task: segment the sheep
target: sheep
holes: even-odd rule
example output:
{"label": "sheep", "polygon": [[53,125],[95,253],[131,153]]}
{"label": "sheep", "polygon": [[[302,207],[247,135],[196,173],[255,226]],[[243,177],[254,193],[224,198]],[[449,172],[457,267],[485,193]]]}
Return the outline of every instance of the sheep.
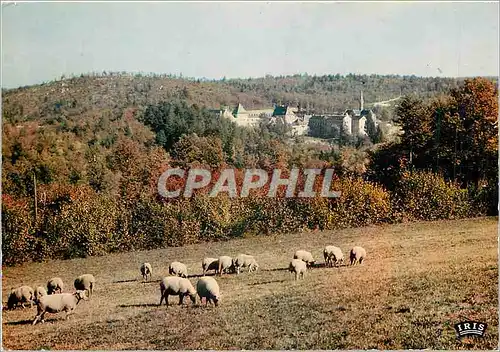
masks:
{"label": "sheep", "polygon": [[229,272],[227,271],[233,270],[234,272],[234,262],[232,258],[228,256],[220,256],[218,259],[218,270],[219,276],[222,276],[222,274],[224,271]]}
{"label": "sheep", "polygon": [[355,246],[351,249],[350,254],[350,265],[354,265],[357,263],[362,264],[363,261],[366,256],[366,250],[363,248],[359,246]]}
{"label": "sheep", "polygon": [[151,279],[152,275],[152,267],[150,263],[143,263],[140,268],[141,273],[143,278],[143,281],[147,281],[149,276],[149,279]]}
{"label": "sheep", "polygon": [[312,266],[315,262],[315,260],[313,258],[311,253],[304,250],[297,250],[294,255],[293,259],[299,259],[305,262],[307,266]]}
{"label": "sheep", "polygon": [[205,275],[207,271],[212,270],[214,270],[216,274],[217,272],[219,263],[217,258],[212,258],[208,257],[203,259],[202,263],[203,275]]}
{"label": "sheep", "polygon": [[47,292],[44,287],[40,286],[36,288],[34,292],[34,298],[35,302],[38,302],[41,297],[47,295]]}
{"label": "sheep", "polygon": [[25,308],[25,303],[30,303],[30,308],[33,308],[34,293],[33,289],[29,286],[24,285],[17,288],[12,288],[10,293],[8,297],[7,307],[9,310],[14,308],[16,305],[20,304],[23,309]]}
{"label": "sheep", "polygon": [[186,278],[188,277],[188,273],[186,265],[180,262],[172,262],[169,267],[169,274],[172,275],[180,276],[184,278]]}
{"label": "sheep", "polygon": [[213,303],[217,308],[220,297],[220,289],[218,284],[214,278],[210,277],[206,277],[204,276],[198,280],[197,285],[197,292],[201,302],[203,297],[205,300],[205,306],[207,306],[209,301]]}
{"label": "sheep", "polygon": [[160,288],[161,296],[159,305],[161,305],[164,298],[167,306],[169,306],[168,299],[168,295],[179,295],[179,305],[182,305],[185,296],[189,295],[192,302],[194,305],[196,302],[196,291],[191,283],[187,278],[183,278],[176,276],[171,276],[167,277],[164,277],[160,283]]}
{"label": "sheep", "polygon": [[298,280],[300,274],[303,280],[307,270],[307,267],[306,262],[300,259],[292,259],[289,265],[289,271],[293,273],[295,273],[295,280]]}
{"label": "sheep", "polygon": [[87,295],[89,298],[92,294],[95,286],[95,279],[93,275],[89,274],[84,274],[76,278],[74,282],[74,286],[76,290],[85,290],[87,291]]}
{"label": "sheep", "polygon": [[47,284],[47,294],[50,295],[57,292],[60,293],[62,293],[64,287],[62,279],[58,277],[53,277],[55,278],[50,279]]}
{"label": "sheep", "polygon": [[234,265],[236,269],[237,274],[238,274],[240,273],[240,269],[244,267],[248,267],[248,272],[258,270],[259,266],[254,257],[250,255],[243,254],[239,254],[235,259],[234,261]]}
{"label": "sheep", "polygon": [[344,261],[344,254],[343,254],[341,249],[335,246],[326,246],[323,252],[325,261],[327,266],[335,266],[338,264],[342,264]]}
{"label": "sheep", "polygon": [[65,319],[67,320],[70,314],[73,314],[76,306],[82,299],[87,301],[86,291],[78,290],[74,293],[64,293],[42,296],[37,303],[37,314],[32,324],[35,325],[39,321],[44,322],[44,316],[46,312],[53,313],[57,313],[62,311],[66,311],[66,315]]}

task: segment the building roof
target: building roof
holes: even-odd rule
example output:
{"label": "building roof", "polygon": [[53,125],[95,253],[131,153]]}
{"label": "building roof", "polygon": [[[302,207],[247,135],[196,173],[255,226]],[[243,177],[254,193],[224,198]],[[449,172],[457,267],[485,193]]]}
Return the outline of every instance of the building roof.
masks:
{"label": "building roof", "polygon": [[287,106],[276,106],[273,112],[273,115],[271,116],[281,116],[290,115],[294,115],[294,113],[291,107]]}
{"label": "building roof", "polygon": [[234,109],[233,114],[233,115],[237,116],[239,114],[246,113],[246,111],[241,104],[237,104],[239,105]]}
{"label": "building roof", "polygon": [[356,109],[348,109],[344,112],[351,115],[353,115],[356,117],[361,117],[366,116],[371,114],[369,113],[374,113],[369,109],[362,109],[364,110]]}
{"label": "building roof", "polygon": [[345,114],[329,114],[325,116],[328,118],[332,118],[334,119],[341,120],[345,118]]}
{"label": "building roof", "polygon": [[273,115],[271,116],[282,116],[286,114],[286,107],[282,106],[276,106],[273,112]]}

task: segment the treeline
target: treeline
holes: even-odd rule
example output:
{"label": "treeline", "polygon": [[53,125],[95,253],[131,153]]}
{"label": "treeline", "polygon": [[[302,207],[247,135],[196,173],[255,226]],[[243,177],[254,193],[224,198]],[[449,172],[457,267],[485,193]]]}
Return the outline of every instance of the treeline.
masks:
{"label": "treeline", "polygon": [[389,75],[358,75],[354,74],[342,75],[326,75],[320,76],[304,74],[299,75],[274,77],[270,76],[254,79],[241,79],[227,80],[228,84],[246,92],[253,92],[266,97],[273,102],[297,105],[317,113],[337,111],[342,113],[346,108],[357,109],[360,103],[360,92],[363,91],[366,108],[375,102],[388,100],[404,95],[413,94],[422,98],[429,98],[449,91],[458,87],[462,80],[453,78],[424,77]]}
{"label": "treeline", "polygon": [[487,80],[479,79],[468,80],[458,89],[454,89],[449,94],[427,101],[411,96],[405,97],[396,110],[397,122],[402,128],[404,132],[399,142],[385,145],[372,154],[372,168],[370,179],[383,184],[387,189],[392,189],[402,170],[427,170],[441,175],[445,178],[457,182],[460,186],[480,188],[497,186],[498,172],[498,87]]}
{"label": "treeline", "polygon": [[[103,73],[66,78],[34,86],[3,90],[3,119],[13,123],[20,123],[26,121],[43,121],[55,113],[62,113],[68,116],[78,116],[92,112],[101,113],[105,110],[123,109],[133,107],[143,110],[149,105],[177,99],[186,101],[190,105],[194,104],[211,108],[218,108],[222,105],[236,106],[240,102],[246,109],[270,107],[275,103],[298,105],[316,113],[338,111],[343,111],[347,108],[357,108],[359,104],[360,90],[364,92],[365,105],[379,101],[390,99],[403,95],[414,94],[421,98],[430,98],[458,87],[464,80],[453,78],[428,78],[411,76],[381,75],[326,75],[322,76],[300,75],[245,79],[201,80],[187,79],[170,75],[154,75],[114,73]],[[497,82],[495,77],[490,81]]]}
{"label": "treeline", "polygon": [[[85,111],[76,116],[68,112],[79,107],[63,106],[45,115],[45,125],[38,121],[20,123],[15,119],[4,120],[3,131],[2,213],[3,253],[4,263],[9,265],[34,260],[79,257],[121,251],[184,245],[204,241],[222,240],[242,236],[319,229],[329,229],[413,220],[431,220],[495,214],[498,194],[497,137],[498,90],[488,79],[472,79],[440,98],[428,99],[406,96],[397,110],[398,121],[404,132],[398,143],[375,146],[374,150],[350,147],[324,147],[286,140],[279,129],[263,125],[257,130],[244,129],[215,116],[205,109],[180,99],[148,104],[143,108],[108,109],[100,113]],[[269,198],[258,192],[247,198],[231,199],[223,194],[211,199],[204,190],[189,199],[161,199],[157,189],[158,177],[169,167],[203,167],[216,173],[225,168],[257,168],[266,170],[300,168],[334,168],[336,175],[331,189],[342,192],[341,198]]]}

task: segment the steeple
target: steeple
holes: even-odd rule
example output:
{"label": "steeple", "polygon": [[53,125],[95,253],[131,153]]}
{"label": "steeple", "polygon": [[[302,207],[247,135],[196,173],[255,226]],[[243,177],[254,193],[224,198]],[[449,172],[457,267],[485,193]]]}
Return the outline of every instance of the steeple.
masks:
{"label": "steeple", "polygon": [[363,96],[363,92],[361,89],[360,102],[360,110],[363,110],[364,108],[364,101]]}

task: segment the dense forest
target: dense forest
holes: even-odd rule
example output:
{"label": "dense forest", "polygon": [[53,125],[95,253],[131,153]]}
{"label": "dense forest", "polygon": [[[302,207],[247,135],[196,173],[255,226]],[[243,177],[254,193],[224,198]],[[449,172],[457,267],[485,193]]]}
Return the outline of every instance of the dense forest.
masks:
{"label": "dense forest", "polygon": [[360,91],[364,91],[365,106],[374,102],[388,100],[399,96],[412,94],[422,98],[427,98],[442,94],[458,87],[464,79],[446,78],[427,78],[411,76],[352,75],[342,76],[338,75],[312,76],[306,74],[282,77],[270,77],[251,79],[237,79],[213,81],[188,79],[173,76],[115,73],[101,73],[68,78],[33,86],[7,90],[3,90],[3,118],[10,122],[16,122],[49,118],[53,113],[58,112],[68,115],[81,115],[93,110],[101,111],[107,109],[144,108],[148,105],[174,99],[184,100],[188,103],[209,108],[218,108],[222,105],[236,106],[239,102],[247,109],[272,107],[274,103],[297,105],[313,109],[318,113],[326,111],[342,111],[347,108],[358,108]]}
{"label": "dense forest", "polygon": [[[498,90],[495,79],[487,78],[462,79],[389,76],[317,76],[302,75],[253,79],[206,81],[163,76],[107,73],[68,78],[40,85],[3,91],[2,174],[2,244],[4,263],[10,265],[26,261],[99,255],[111,252],[181,245],[203,241],[224,240],[232,237],[318,229],[329,229],[399,221],[459,218],[497,213],[498,193]],[[211,113],[208,108],[240,103],[249,108],[269,107],[274,103],[290,103],[321,111],[341,110],[347,106],[357,106],[361,88],[367,103],[403,96],[391,117],[405,133],[398,140],[390,142],[354,141],[342,145],[308,144],[302,138],[288,139],[279,127],[263,125],[255,130],[240,127]],[[166,200],[158,196],[157,185],[160,174],[169,167],[204,167],[216,174],[223,168],[259,168],[271,172],[276,168],[334,168],[333,189],[343,192],[340,198],[327,199],[269,198],[258,192],[245,199],[231,199],[223,194],[211,199],[203,189],[192,197]]]}

